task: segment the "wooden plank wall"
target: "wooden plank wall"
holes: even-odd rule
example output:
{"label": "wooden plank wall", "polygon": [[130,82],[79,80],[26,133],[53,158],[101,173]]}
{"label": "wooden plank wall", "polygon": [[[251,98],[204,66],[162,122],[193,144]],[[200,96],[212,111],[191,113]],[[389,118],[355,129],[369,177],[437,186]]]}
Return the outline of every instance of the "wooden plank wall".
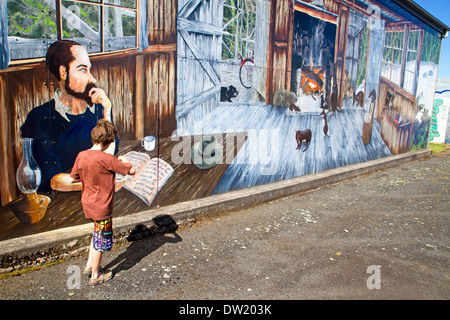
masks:
{"label": "wooden plank wall", "polygon": [[339,17],[336,34],[336,48],[335,57],[336,79],[338,83],[338,106],[342,106],[342,102],[344,97],[343,86],[344,88],[345,72],[345,64],[347,48],[347,36],[348,32],[349,12],[349,8],[343,5],[339,7],[340,12]]}
{"label": "wooden plank wall", "polygon": [[[147,6],[147,28],[149,48],[144,51],[143,63],[144,87],[142,98],[143,98],[143,115],[141,122],[143,126],[142,135],[153,135],[157,137],[169,137],[176,128],[175,110],[176,102],[176,47],[177,35],[176,28],[177,0],[149,0]],[[139,134],[137,138],[141,138]]]}
{"label": "wooden plank wall", "polygon": [[145,88],[144,97],[144,116],[143,114],[144,124],[143,135],[153,135],[159,137],[166,137],[171,135],[176,128],[175,112],[176,98],[176,52],[161,52],[157,53],[144,55]]}
{"label": "wooden plank wall", "polygon": [[97,85],[107,92],[113,106],[112,113],[113,121],[118,130],[121,140],[127,140],[136,138],[135,126],[135,94],[136,78],[135,80],[136,66],[136,54],[130,55],[125,55],[112,58],[91,59],[92,65],[91,73],[97,80]]}
{"label": "wooden plank wall", "polygon": [[0,92],[2,93],[0,99],[0,108],[2,116],[0,123],[0,148],[1,152],[0,195],[2,204],[9,202],[16,196],[16,188],[15,173],[21,158],[22,152],[20,142],[20,127],[31,109],[49,100],[51,95],[51,85],[47,71],[43,63],[39,63],[27,68],[10,68],[13,70],[3,71],[0,74]]}
{"label": "wooden plank wall", "polygon": [[[147,13],[147,25],[149,48],[137,53],[137,49],[124,53],[117,53],[91,57],[92,67],[91,71],[97,82],[107,93],[113,104],[113,120],[118,129],[120,140],[140,139],[145,135],[153,134],[159,138],[170,136],[176,128],[175,112],[176,98],[176,22],[177,0],[148,0]],[[47,71],[44,62],[37,62],[24,65],[12,66],[0,72],[0,201],[4,205],[18,196],[15,178],[15,173],[20,162],[22,153],[20,145],[20,127],[31,109],[50,100],[57,85]]]}
{"label": "wooden plank wall", "polygon": [[267,80],[266,89],[266,104],[272,104],[273,96],[278,89],[282,89],[290,90],[291,76],[292,52],[293,22],[294,13],[293,12],[293,4],[291,0],[272,0],[270,12],[269,39]]}
{"label": "wooden plank wall", "polygon": [[156,45],[176,43],[176,22],[177,4],[177,0],[148,0],[147,17],[147,26],[149,46]]}

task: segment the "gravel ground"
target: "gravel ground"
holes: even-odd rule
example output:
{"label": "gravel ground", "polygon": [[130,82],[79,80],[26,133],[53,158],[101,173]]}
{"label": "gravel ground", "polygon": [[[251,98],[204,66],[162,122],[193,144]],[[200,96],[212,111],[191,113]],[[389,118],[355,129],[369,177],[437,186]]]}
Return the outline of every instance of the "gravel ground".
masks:
{"label": "gravel ground", "polygon": [[113,270],[115,274],[112,280],[93,288],[89,287],[87,278],[77,278],[77,272],[83,269],[86,258],[79,258],[18,275],[3,277],[0,281],[0,299],[109,299],[179,299],[200,300],[213,299],[274,300],[307,299],[450,299],[449,246],[449,148],[444,152],[427,160],[417,161],[359,178],[238,212],[233,212],[198,222],[192,226],[149,238],[116,246],[112,251],[104,255],[103,265]]}

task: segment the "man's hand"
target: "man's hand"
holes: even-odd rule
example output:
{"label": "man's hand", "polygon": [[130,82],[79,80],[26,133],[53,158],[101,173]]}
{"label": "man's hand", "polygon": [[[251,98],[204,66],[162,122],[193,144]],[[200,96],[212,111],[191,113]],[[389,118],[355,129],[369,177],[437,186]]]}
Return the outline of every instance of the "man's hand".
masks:
{"label": "man's hand", "polygon": [[101,104],[104,108],[104,119],[107,120],[111,121],[111,111],[112,105],[110,100],[102,88],[93,88],[89,91],[89,95],[93,103],[97,103]]}

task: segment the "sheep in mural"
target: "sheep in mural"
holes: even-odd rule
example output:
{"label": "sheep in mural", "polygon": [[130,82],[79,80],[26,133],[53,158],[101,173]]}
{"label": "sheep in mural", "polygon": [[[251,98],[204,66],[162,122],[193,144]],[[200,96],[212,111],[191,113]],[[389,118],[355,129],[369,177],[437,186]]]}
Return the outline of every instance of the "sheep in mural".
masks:
{"label": "sheep in mural", "polygon": [[291,111],[299,112],[301,111],[300,109],[295,103],[297,99],[295,93],[288,91],[284,89],[280,89],[275,92],[275,93],[273,101],[274,106],[278,106],[276,107],[283,106],[288,107],[290,112]]}

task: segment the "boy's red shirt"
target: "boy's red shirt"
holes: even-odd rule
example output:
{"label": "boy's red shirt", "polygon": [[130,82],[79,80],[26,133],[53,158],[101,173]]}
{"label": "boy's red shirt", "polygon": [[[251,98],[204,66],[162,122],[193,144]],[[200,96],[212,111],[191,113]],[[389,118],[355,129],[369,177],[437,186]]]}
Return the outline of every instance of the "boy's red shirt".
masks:
{"label": "boy's red shirt", "polygon": [[79,153],[76,159],[70,175],[74,179],[79,179],[82,183],[82,189],[81,202],[85,213],[85,217],[95,220],[103,220],[112,216],[115,184],[115,172],[126,176],[132,167],[131,163],[126,163],[122,162],[115,157],[99,150],[86,150]]}

